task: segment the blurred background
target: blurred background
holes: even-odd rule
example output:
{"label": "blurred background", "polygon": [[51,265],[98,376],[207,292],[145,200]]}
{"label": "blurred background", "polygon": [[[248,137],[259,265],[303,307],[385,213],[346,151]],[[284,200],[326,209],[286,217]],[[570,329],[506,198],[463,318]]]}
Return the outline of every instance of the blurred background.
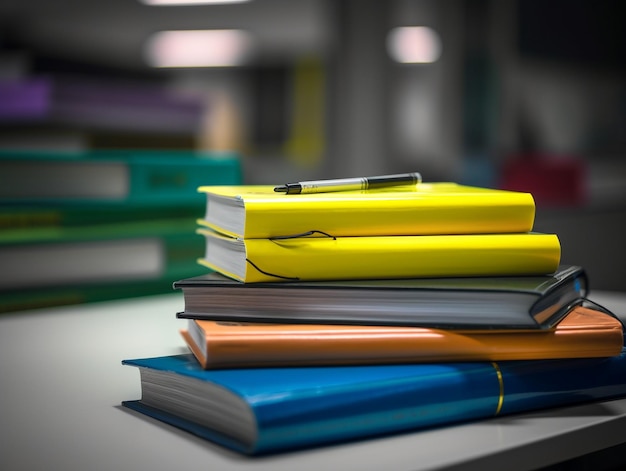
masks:
{"label": "blurred background", "polygon": [[[45,112],[23,100],[15,100],[16,88],[5,87],[0,93],[0,149],[150,149],[186,151],[235,152],[241,157],[243,183],[279,184],[298,180],[420,171],[426,181],[447,181],[533,192],[537,205],[536,230],[560,235],[564,263],[584,265],[591,277],[592,289],[626,290],[626,252],[622,238],[626,225],[626,37],[616,0],[259,0],[205,3],[157,0],[4,0],[0,5],[0,79],[6,83],[41,84],[42,80],[58,84],[57,93],[73,103]],[[83,89],[105,89],[98,99],[76,92]],[[178,99],[174,114],[172,102],[161,98],[165,92]],[[62,93],[64,83],[74,84]]]}

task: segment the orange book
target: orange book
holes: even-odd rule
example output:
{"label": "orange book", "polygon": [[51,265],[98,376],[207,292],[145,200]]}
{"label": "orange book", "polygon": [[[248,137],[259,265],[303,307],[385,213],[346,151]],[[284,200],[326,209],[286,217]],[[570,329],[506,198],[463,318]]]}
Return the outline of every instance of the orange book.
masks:
{"label": "orange book", "polygon": [[193,353],[205,369],[274,366],[362,364],[423,362],[488,361],[606,357],[620,354],[623,344],[623,331],[621,322],[610,314],[587,307],[576,306],[554,328],[546,330],[449,330],[413,327],[383,326],[242,323],[189,319],[188,328],[180,331]]}

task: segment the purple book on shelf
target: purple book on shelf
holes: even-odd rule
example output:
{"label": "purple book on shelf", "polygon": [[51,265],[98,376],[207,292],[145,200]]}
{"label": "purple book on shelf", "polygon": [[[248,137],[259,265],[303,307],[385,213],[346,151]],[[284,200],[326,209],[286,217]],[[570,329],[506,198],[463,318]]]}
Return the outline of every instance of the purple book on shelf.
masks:
{"label": "purple book on shelf", "polygon": [[205,105],[202,96],[187,94],[152,83],[141,83],[126,81],[107,81],[74,77],[36,77],[17,81],[8,81],[0,82],[0,122],[7,123],[69,124],[113,130],[177,132],[194,132],[201,121]]}
{"label": "purple book on shelf", "polygon": [[49,106],[49,87],[47,81],[40,79],[33,79],[25,81],[6,81],[0,82],[0,120],[5,122],[13,120],[23,120],[43,117],[47,115]]}

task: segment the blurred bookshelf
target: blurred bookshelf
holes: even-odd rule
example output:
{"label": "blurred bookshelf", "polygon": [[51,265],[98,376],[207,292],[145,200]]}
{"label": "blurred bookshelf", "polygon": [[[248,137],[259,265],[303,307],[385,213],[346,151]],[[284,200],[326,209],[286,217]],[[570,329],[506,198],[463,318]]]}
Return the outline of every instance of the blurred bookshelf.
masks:
{"label": "blurred bookshelf", "polygon": [[195,233],[197,219],[204,214],[206,201],[196,190],[202,184],[241,184],[240,158],[234,154],[182,151],[154,150],[24,151],[0,151],[0,263],[3,267],[0,283],[0,313],[63,304],[71,304],[172,292],[172,283],[179,279],[206,273],[196,261],[205,253],[204,239]]}
{"label": "blurred bookshelf", "polygon": [[[53,8],[42,0],[27,0],[0,5],[4,27],[0,37],[0,80],[35,84],[43,91],[61,90],[66,82],[74,99],[88,86],[108,88],[110,95],[98,102],[96,114],[49,108],[15,120],[6,120],[7,94],[0,99],[0,149],[62,150],[73,151],[133,149],[220,153],[233,152],[240,157],[242,182],[267,184],[305,179],[420,171],[427,181],[448,180],[485,186],[503,186],[506,175],[519,184],[523,175],[509,162],[522,156],[539,156],[539,170],[519,188],[537,194],[539,229],[561,233],[565,261],[586,260],[599,288],[624,289],[616,280],[625,275],[619,249],[611,235],[622,230],[626,186],[626,105],[623,28],[616,24],[616,1],[607,0],[574,2],[526,0],[395,0],[387,3],[376,0],[299,0],[261,0],[231,5],[155,8],[136,2],[96,2],[88,8],[63,0]],[[239,28],[256,38],[250,62],[234,67],[156,69],[147,65],[141,46],[156,30]],[[442,54],[432,63],[398,63],[388,52],[389,32],[397,26],[422,25],[439,34]],[[545,169],[564,157],[567,164],[551,174]],[[562,181],[569,170],[578,176],[574,186]],[[585,230],[574,230],[576,219]],[[120,33],[111,39],[112,27]]]}
{"label": "blurred bookshelf", "polygon": [[64,61],[44,61],[46,68],[27,69],[18,74],[0,79],[0,149],[37,149],[80,150],[110,148],[193,149],[196,145],[197,136],[208,107],[202,95],[179,90],[164,80],[137,78],[130,74],[123,76],[119,72],[113,76],[107,68],[82,67],[80,63],[73,64],[73,68],[68,71]]}

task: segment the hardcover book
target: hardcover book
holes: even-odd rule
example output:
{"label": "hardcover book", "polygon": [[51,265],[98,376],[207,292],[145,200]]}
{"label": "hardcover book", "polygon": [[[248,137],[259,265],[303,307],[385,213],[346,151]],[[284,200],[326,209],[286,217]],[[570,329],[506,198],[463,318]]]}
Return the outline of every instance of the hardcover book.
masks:
{"label": "hardcover book", "polygon": [[197,192],[197,187],[208,182],[237,184],[241,181],[241,167],[237,156],[230,154],[199,153],[179,151],[101,151],[70,152],[16,151],[0,151],[0,202],[25,204],[29,203],[50,205],[59,203],[81,205],[104,203],[119,205],[130,203],[161,206],[196,205],[201,211],[205,201]]}
{"label": "hardcover book", "polygon": [[202,210],[196,203],[169,205],[160,205],[136,203],[113,204],[105,202],[94,203],[87,204],[26,204],[0,205],[0,230],[8,230],[34,228],[44,229],[51,228],[64,228],[116,223],[131,223],[141,220],[169,219],[173,221],[178,220],[183,224],[188,224],[189,219],[194,221],[193,231],[195,231],[195,221]]}
{"label": "hardcover book", "polygon": [[446,182],[439,182],[374,190],[290,195],[275,192],[272,186],[201,186],[198,191],[206,194],[207,203],[205,216],[199,223],[232,237],[247,239],[295,235],[315,231],[324,232],[333,236],[370,236],[481,233],[518,233],[531,231],[534,222],[535,206],[532,196],[527,193],[465,186]]}
{"label": "hardcover book", "polygon": [[557,269],[560,259],[560,243],[557,235],[536,233],[439,235],[356,237],[335,237],[321,236],[262,239],[241,239],[229,237],[208,229],[198,229],[206,238],[205,256],[198,261],[211,269],[243,282],[337,280],[387,278],[526,275],[538,275],[552,273]]}
{"label": "hardcover book", "polygon": [[23,78],[18,80],[5,80],[0,83],[0,122],[7,124],[37,125],[43,123],[52,125],[118,131],[170,134],[195,133],[205,113],[205,106],[202,96],[180,93],[170,88],[145,82],[103,80],[66,75],[49,75]]}
{"label": "hardcover book", "polygon": [[158,280],[167,275],[171,277],[199,275],[202,271],[195,260],[203,251],[203,239],[194,233],[195,221],[176,218],[79,226],[73,227],[30,227],[0,231],[0,265],[4,268],[0,273],[0,291],[34,290],[39,288],[87,285],[103,283]]}
{"label": "hardcover book", "polygon": [[554,326],[571,306],[587,296],[589,282],[583,267],[562,265],[554,274],[539,276],[486,277],[358,280],[342,281],[293,282],[244,284],[217,273],[211,273],[174,282],[174,288],[182,290],[184,299],[184,310],[177,317],[240,322],[306,323],[315,324],[406,325],[451,328],[548,328]]}
{"label": "hardcover book", "polygon": [[499,330],[495,329],[473,330],[449,330],[417,327],[337,325],[239,323],[189,319],[188,327],[180,332],[190,349],[205,369],[279,366],[429,362],[528,360],[555,358],[582,358],[614,356],[620,353],[623,343],[622,323],[609,313],[576,305],[552,330]]}
{"label": "hardcover book", "polygon": [[204,370],[192,354],[157,358],[126,360],[122,363],[139,368],[141,381],[141,399],[122,402],[129,408],[242,453],[263,454],[352,440],[510,414],[524,411],[626,396],[626,351],[618,355],[606,358],[493,362],[473,362],[393,365],[323,366],[211,370]]}
{"label": "hardcover book", "polygon": [[138,279],[122,279],[93,282],[79,282],[53,286],[42,286],[20,289],[0,290],[0,313],[4,313],[35,309],[82,304],[125,298],[130,298],[171,293],[171,278],[185,274],[194,275],[200,267],[196,264],[180,260],[176,262],[171,260],[161,273]]}

